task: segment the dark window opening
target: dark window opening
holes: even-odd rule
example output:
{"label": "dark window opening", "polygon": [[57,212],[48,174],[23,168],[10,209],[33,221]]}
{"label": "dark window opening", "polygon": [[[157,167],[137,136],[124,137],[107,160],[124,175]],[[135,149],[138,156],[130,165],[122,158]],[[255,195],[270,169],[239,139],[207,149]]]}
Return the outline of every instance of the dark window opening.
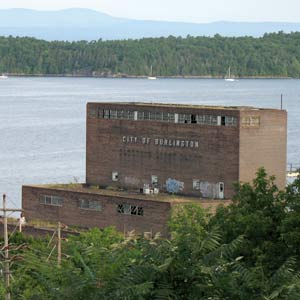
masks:
{"label": "dark window opening", "polygon": [[225,116],[221,116],[221,125],[224,126],[226,125],[226,117]]}
{"label": "dark window opening", "polygon": [[110,117],[110,110],[104,109],[103,112],[103,118],[105,119],[109,119]]}
{"label": "dark window opening", "polygon": [[135,206],[136,205],[123,204],[119,204],[117,208],[118,213],[122,214],[131,215],[136,215],[143,216],[143,207]]}
{"label": "dark window opening", "polygon": [[195,114],[194,116],[192,113],[191,118],[191,123],[197,123],[197,119]]}

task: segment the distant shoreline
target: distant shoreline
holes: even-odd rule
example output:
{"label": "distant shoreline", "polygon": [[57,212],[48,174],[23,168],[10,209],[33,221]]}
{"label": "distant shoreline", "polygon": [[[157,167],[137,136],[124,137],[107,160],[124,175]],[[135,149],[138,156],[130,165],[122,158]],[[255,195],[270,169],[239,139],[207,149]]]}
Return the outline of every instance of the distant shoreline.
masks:
{"label": "distant shoreline", "polygon": [[[146,75],[134,75],[120,74],[100,75],[102,74],[96,75],[74,74],[29,74],[3,73],[9,77],[43,77],[74,78],[107,78],[112,79],[114,78],[118,79],[122,78],[127,79],[146,79],[149,77]],[[185,76],[178,75],[171,76],[156,76],[156,78],[161,79],[224,79],[224,76],[206,76],[184,75]],[[245,76],[241,77],[233,77],[237,80],[242,79],[298,79],[300,78],[295,78],[284,76]]]}

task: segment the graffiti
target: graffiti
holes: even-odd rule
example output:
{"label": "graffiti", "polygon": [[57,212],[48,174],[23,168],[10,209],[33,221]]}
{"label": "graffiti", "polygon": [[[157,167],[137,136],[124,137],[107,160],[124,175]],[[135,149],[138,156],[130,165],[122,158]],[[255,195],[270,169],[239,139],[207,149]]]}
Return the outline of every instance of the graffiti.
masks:
{"label": "graffiti", "polygon": [[166,185],[166,190],[170,193],[177,193],[183,190],[184,188],[184,182],[178,181],[179,180],[169,178],[168,180],[167,178]]}
{"label": "graffiti", "polygon": [[203,198],[219,198],[218,191],[218,184],[206,182],[200,182],[200,191]]}

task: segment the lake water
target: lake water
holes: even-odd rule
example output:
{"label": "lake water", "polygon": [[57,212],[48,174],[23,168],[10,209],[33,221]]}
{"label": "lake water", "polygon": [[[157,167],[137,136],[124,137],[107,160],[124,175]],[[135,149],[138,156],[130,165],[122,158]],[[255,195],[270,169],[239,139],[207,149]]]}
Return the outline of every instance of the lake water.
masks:
{"label": "lake water", "polygon": [[300,164],[300,80],[261,80],[256,79],[231,82],[215,79],[160,79],[156,80],[136,79],[61,78],[11,78],[0,81],[0,194],[6,193],[10,206],[21,206],[21,184],[54,183],[66,183],[85,180],[85,124],[86,102],[91,101],[136,101],[214,105],[247,105],[272,108],[280,108],[280,95],[283,94],[283,108],[288,110],[288,162]]}

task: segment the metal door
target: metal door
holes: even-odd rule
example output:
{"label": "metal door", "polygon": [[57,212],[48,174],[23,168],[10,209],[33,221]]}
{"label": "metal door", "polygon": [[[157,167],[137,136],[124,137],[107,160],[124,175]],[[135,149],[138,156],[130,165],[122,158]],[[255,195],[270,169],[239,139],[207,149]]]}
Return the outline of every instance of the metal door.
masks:
{"label": "metal door", "polygon": [[219,197],[217,198],[221,199],[224,199],[224,183],[223,182],[219,182]]}

